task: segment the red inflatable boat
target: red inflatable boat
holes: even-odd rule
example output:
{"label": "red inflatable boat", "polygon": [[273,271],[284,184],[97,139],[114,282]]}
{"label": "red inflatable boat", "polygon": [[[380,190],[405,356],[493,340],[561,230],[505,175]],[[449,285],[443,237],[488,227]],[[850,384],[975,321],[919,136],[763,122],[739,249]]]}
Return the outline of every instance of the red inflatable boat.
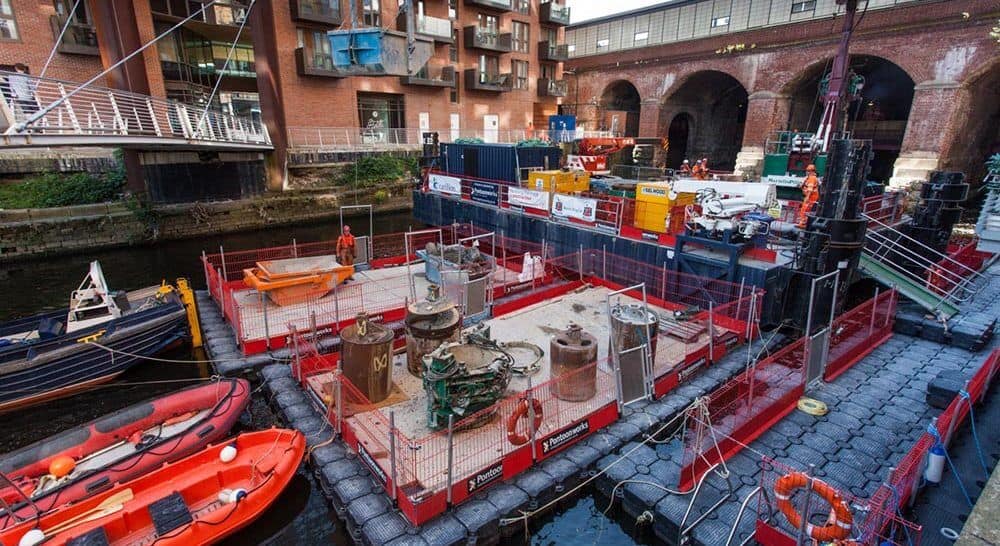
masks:
{"label": "red inflatable boat", "polygon": [[178,460],[227,435],[250,399],[250,385],[243,379],[226,379],[192,387],[128,407],[7,454],[0,456],[0,472],[7,478],[6,487],[0,486],[0,529],[5,529],[38,512],[45,513],[66,504],[78,501],[110,488],[117,482],[127,481],[145,474],[166,462]]}
{"label": "red inflatable boat", "polygon": [[228,442],[217,444],[185,459],[167,464],[130,482],[119,484],[109,490],[0,532],[0,543],[9,544],[58,546],[68,543],[94,545],[131,545],[184,546],[214,543],[242,528],[261,515],[287,486],[296,471],[305,451],[305,441],[302,434],[293,430],[272,429],[264,431],[245,433]]}

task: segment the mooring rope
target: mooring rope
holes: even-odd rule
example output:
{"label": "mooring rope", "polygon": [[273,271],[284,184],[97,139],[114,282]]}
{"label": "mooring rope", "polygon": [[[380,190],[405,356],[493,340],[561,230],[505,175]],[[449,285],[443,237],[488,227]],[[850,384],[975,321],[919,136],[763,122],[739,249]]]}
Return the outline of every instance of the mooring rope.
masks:
{"label": "mooring rope", "polygon": [[[232,362],[245,361],[245,358],[211,359],[197,360],[169,359],[142,355],[112,348],[99,343],[95,341],[84,341],[83,343],[90,344],[105,350],[111,353],[146,360],[165,363],[192,364],[206,364]],[[269,356],[274,361],[278,361],[273,356]]]}

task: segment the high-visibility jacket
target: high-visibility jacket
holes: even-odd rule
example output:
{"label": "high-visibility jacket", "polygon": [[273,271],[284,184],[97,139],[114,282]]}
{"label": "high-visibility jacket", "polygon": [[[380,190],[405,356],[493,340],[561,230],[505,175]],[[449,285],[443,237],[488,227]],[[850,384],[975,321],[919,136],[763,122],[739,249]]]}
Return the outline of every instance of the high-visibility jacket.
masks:
{"label": "high-visibility jacket", "polygon": [[338,238],[336,248],[338,253],[344,250],[350,250],[353,252],[355,248],[355,237],[350,234],[343,234]]}

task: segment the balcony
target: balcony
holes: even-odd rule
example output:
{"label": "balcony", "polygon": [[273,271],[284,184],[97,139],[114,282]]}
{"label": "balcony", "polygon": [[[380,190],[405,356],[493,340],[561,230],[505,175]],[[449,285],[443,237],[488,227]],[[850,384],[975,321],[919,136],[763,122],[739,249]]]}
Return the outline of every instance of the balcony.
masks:
{"label": "balcony", "polygon": [[457,86],[457,76],[455,67],[451,66],[445,66],[431,70],[426,66],[417,73],[411,76],[403,76],[399,79],[403,85],[408,85],[434,87],[443,87],[448,88]]}
{"label": "balcony", "polygon": [[303,22],[318,23],[328,25],[340,25],[342,22],[339,0],[290,0],[290,4],[291,18],[296,21]]}
{"label": "balcony", "polygon": [[487,8],[499,11],[512,11],[513,8],[511,0],[465,0],[465,5],[474,7]]}
{"label": "balcony", "polygon": [[545,2],[540,4],[539,9],[539,16],[541,24],[548,24],[564,26],[568,25],[570,21],[570,8],[562,4],[554,2]]}
{"label": "balcony", "polygon": [[510,33],[499,34],[485,30],[477,26],[468,26],[463,29],[464,37],[464,44],[465,48],[478,49],[496,52],[507,53],[512,50],[512,37]]}
{"label": "balcony", "polygon": [[542,78],[537,79],[538,95],[542,97],[566,97],[568,93],[568,82],[565,80],[553,80]]}
{"label": "balcony", "polygon": [[332,58],[329,54],[321,52],[316,52],[302,48],[296,48],[295,55],[297,73],[302,76],[313,76],[335,78],[345,77],[342,73],[335,70]]}
{"label": "balcony", "polygon": [[164,0],[150,0],[150,8],[154,16],[166,16],[161,18],[172,21],[178,21],[193,16],[189,23],[237,27],[243,23],[248,13],[248,4],[243,0],[219,0],[209,7],[202,10],[204,2],[180,2]]}
{"label": "balcony", "polygon": [[[71,21],[58,47],[59,53],[100,56],[96,33],[92,25]],[[49,20],[54,35],[57,39],[66,21],[66,16],[52,15]]]}
{"label": "balcony", "polygon": [[511,73],[499,74],[480,73],[476,68],[465,69],[464,75],[465,89],[471,91],[481,91],[498,93],[511,91],[513,87],[513,79]]}
{"label": "balcony", "polygon": [[567,61],[569,57],[568,44],[554,44],[547,41],[539,42],[539,60],[544,61],[551,61],[560,62]]}
{"label": "balcony", "polygon": [[[436,42],[443,43],[454,43],[453,30],[452,22],[448,19],[444,19],[427,16],[415,16],[415,33],[432,39]],[[400,13],[397,17],[397,28],[401,31],[406,31],[408,19],[405,13]]]}

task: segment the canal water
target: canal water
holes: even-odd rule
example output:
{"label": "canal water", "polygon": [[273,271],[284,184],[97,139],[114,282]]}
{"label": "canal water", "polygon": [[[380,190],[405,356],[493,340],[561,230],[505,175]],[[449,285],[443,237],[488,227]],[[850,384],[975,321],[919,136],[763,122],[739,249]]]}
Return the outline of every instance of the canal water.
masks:
{"label": "canal water", "polygon": [[[83,253],[0,265],[0,321],[66,307],[70,294],[86,275],[90,261],[99,259],[110,288],[130,290],[182,277],[189,278],[196,290],[206,287],[199,257],[202,252],[218,252],[220,246],[232,251],[333,239],[339,234],[339,223],[336,219],[325,222],[292,226]],[[212,372],[206,364],[151,363],[133,368],[116,381],[75,396],[3,415],[0,419],[0,453],[4,453],[127,406],[208,379]],[[287,489],[261,518],[223,543],[229,546],[257,544],[279,545],[292,544],[354,544],[331,509],[305,465]],[[615,518],[606,517],[607,499],[588,490],[577,498],[566,501],[556,512],[531,525],[526,543],[541,545],[631,545],[647,543],[633,530],[626,531]],[[244,430],[265,428],[279,424],[265,402],[257,397],[237,428]],[[376,216],[374,234],[394,233],[421,226],[407,213]],[[163,356],[179,360],[205,358],[185,347]],[[355,234],[368,233],[367,220],[351,219]]]}

